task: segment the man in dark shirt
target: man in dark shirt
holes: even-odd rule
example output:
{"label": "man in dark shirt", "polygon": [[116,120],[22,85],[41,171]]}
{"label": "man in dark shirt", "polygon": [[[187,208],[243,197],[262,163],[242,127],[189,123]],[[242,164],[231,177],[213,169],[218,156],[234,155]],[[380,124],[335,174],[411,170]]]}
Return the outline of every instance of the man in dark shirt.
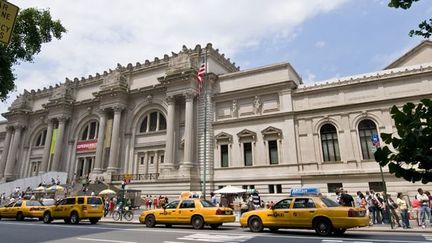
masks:
{"label": "man in dark shirt", "polygon": [[341,203],[342,206],[351,207],[355,207],[354,200],[352,196],[348,194],[346,190],[341,190],[341,195],[340,199]]}

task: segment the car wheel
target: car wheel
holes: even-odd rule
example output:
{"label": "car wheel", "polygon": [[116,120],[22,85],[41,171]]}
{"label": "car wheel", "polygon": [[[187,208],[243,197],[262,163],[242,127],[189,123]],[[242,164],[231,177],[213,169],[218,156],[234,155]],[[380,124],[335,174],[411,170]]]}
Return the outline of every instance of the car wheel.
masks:
{"label": "car wheel", "polygon": [[261,220],[258,216],[254,216],[250,218],[248,222],[249,227],[252,232],[262,232],[264,227]]}
{"label": "car wheel", "polygon": [[346,231],[348,229],[335,229],[334,232],[335,235],[343,235]]}
{"label": "car wheel", "polygon": [[73,224],[78,224],[80,220],[79,217],[78,213],[76,212],[72,212],[70,216],[70,222]]}
{"label": "car wheel", "polygon": [[202,229],[204,226],[204,221],[202,217],[200,216],[194,216],[193,218],[192,216],[191,225],[192,225],[194,229]]}
{"label": "car wheel", "polygon": [[210,224],[211,229],[215,230],[219,228],[219,226],[223,225],[220,223],[218,224]]}
{"label": "car wheel", "polygon": [[272,232],[276,232],[280,229],[276,227],[275,227],[271,227],[268,229]]}
{"label": "car wheel", "polygon": [[146,227],[152,228],[153,227],[156,225],[156,221],[154,215],[148,215],[145,219],[145,223]]}
{"label": "car wheel", "polygon": [[16,220],[19,221],[23,221],[24,220],[24,216],[22,212],[18,212],[16,216]]}
{"label": "car wheel", "polygon": [[69,224],[71,222],[70,219],[71,218],[64,218],[64,223]]}
{"label": "car wheel", "polygon": [[91,218],[90,221],[91,224],[97,224],[99,220],[98,218]]}
{"label": "car wheel", "polygon": [[314,228],[317,234],[318,234],[321,236],[327,236],[331,234],[332,232],[332,227],[331,223],[328,219],[322,218],[324,219],[320,219],[316,220],[315,225],[314,223]]}
{"label": "car wheel", "polygon": [[51,223],[52,219],[51,216],[49,212],[47,212],[44,214],[43,221],[43,222],[47,224],[50,223]]}

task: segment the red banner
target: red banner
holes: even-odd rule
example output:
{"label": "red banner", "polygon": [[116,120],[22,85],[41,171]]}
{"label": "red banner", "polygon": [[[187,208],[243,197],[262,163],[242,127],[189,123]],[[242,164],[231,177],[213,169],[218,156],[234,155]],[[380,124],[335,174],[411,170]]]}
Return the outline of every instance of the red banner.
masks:
{"label": "red banner", "polygon": [[92,151],[96,150],[97,144],[97,140],[89,140],[87,141],[78,141],[77,144],[76,151],[79,152]]}

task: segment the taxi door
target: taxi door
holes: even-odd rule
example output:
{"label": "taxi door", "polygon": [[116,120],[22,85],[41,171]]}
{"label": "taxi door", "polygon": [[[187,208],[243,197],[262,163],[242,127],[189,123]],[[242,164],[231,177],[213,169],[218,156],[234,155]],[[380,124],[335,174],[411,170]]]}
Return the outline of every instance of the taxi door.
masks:
{"label": "taxi door", "polygon": [[269,213],[266,215],[268,220],[268,224],[269,226],[278,227],[288,227],[292,225],[292,210],[290,209],[293,199],[289,198],[290,199],[284,199],[275,204],[272,210],[267,210]]}
{"label": "taxi door", "polygon": [[177,217],[177,221],[182,224],[187,224],[191,222],[191,217],[195,212],[196,204],[195,206],[195,202],[192,198],[192,200],[188,199],[189,200],[183,200],[180,205],[178,211]]}
{"label": "taxi door", "polygon": [[13,205],[14,206],[10,208],[9,214],[10,216],[8,217],[15,217],[18,211],[22,211],[21,207],[23,202],[22,201],[18,201]]}
{"label": "taxi door", "polygon": [[63,206],[66,202],[66,199],[62,199],[62,200],[56,203],[54,207],[53,205],[52,213],[52,217],[54,218],[63,217],[62,214],[63,216]]}
{"label": "taxi door", "polygon": [[65,202],[62,206],[61,217],[69,217],[72,210],[76,203],[76,199],[75,197],[65,198]]}
{"label": "taxi door", "polygon": [[312,226],[312,220],[316,214],[317,213],[317,209],[315,204],[312,198],[309,198],[304,197],[300,198],[295,198],[294,205],[293,203],[292,213],[293,225],[294,227],[311,228]]}
{"label": "taxi door", "polygon": [[167,204],[164,209],[157,209],[155,215],[156,213],[156,220],[157,222],[166,223],[175,223],[176,221],[178,209],[177,208],[179,204],[180,200],[176,200],[172,202]]}

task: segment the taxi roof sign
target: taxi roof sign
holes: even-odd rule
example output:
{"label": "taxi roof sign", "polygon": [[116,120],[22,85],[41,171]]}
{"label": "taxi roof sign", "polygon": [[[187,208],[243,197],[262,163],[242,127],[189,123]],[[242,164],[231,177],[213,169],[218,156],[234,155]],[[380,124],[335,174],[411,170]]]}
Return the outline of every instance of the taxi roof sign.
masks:
{"label": "taxi roof sign", "polygon": [[292,188],[290,191],[290,196],[309,196],[314,195],[312,196],[317,196],[321,193],[320,192],[318,188],[311,187],[308,187],[304,188]]}
{"label": "taxi roof sign", "polygon": [[9,44],[15,23],[19,8],[16,6],[10,3],[3,0],[0,0],[0,42],[2,42],[6,44]]}

